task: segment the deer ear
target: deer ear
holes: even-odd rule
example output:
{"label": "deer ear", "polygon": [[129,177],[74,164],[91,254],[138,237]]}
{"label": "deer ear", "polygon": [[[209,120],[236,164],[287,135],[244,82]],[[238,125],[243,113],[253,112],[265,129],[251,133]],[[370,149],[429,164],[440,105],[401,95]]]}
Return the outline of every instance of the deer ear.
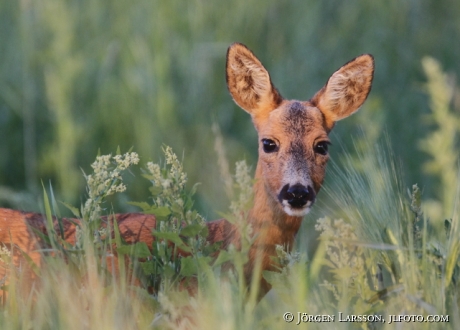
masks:
{"label": "deer ear", "polygon": [[266,115],[277,107],[282,102],[282,97],[272,83],[269,74],[258,59],[244,44],[234,43],[229,48],[227,53],[226,70],[226,74],[227,86],[235,102],[243,109],[252,115],[254,119]]}
{"label": "deer ear", "polygon": [[343,66],[332,75],[326,84],[310,101],[315,106],[323,113],[326,121],[326,125],[329,130],[333,128],[335,122],[347,117],[356,112],[366,99],[371,89],[374,70],[374,60],[372,55],[368,54],[364,54],[352,60]]}

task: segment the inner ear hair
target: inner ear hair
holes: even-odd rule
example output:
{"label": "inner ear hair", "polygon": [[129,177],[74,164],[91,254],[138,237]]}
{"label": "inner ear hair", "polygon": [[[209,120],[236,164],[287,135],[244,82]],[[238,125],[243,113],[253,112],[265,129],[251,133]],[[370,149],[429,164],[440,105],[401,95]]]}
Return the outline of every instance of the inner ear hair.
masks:
{"label": "inner ear hair", "polygon": [[331,130],[335,122],[351,115],[357,111],[366,99],[371,89],[374,70],[374,61],[372,55],[368,54],[364,54],[352,60],[344,65],[331,76],[326,84],[310,101],[321,110],[325,116],[327,127]]}
{"label": "inner ear hair", "polygon": [[245,46],[239,43],[235,43],[229,47],[227,54],[226,72],[227,86],[235,102],[243,109],[255,117],[259,116],[262,113],[268,112],[276,108],[282,99],[279,93],[273,85],[268,72],[254,54]]}

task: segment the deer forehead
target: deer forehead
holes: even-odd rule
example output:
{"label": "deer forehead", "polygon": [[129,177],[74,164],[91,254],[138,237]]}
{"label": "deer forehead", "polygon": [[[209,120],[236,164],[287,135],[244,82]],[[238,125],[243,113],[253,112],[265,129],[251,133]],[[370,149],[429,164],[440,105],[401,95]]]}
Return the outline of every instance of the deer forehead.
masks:
{"label": "deer forehead", "polygon": [[269,138],[275,138],[281,142],[296,141],[308,139],[327,139],[327,131],[325,127],[325,120],[323,115],[320,110],[308,102],[294,101],[283,101],[278,108],[272,111],[267,118],[265,123],[259,126],[259,136]]}

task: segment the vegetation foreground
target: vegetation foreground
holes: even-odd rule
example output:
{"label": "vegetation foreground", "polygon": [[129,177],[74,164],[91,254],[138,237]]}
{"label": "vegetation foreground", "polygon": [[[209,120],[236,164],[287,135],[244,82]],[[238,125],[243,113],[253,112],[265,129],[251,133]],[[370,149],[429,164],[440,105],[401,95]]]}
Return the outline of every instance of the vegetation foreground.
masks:
{"label": "vegetation foreground", "polygon": [[[342,327],[382,329],[398,327],[411,328],[456,328],[460,323],[458,310],[460,270],[460,248],[457,204],[451,219],[445,220],[443,233],[423,215],[419,188],[415,184],[408,195],[402,187],[398,172],[384,148],[379,147],[374,154],[360,155],[365,171],[357,171],[352,160],[342,170],[334,166],[331,173],[344,187],[327,193],[336,199],[345,220],[318,219],[315,229],[319,232],[320,242],[313,257],[298,253],[288,254],[279,246],[279,263],[285,266],[279,272],[267,272],[263,275],[273,286],[272,292],[260,302],[256,303],[257,292],[248,291],[241,280],[248,247],[251,243],[249,238],[240,251],[230,249],[216,260],[210,256],[218,247],[203,244],[204,219],[193,208],[192,198],[195,188],[189,193],[185,188],[187,177],[177,156],[166,146],[164,165],[148,163],[144,175],[151,183],[152,203],[134,203],[161,220],[154,234],[158,238],[154,247],[126,245],[116,236],[112,239],[101,225],[100,215],[104,212],[104,201],[111,194],[122,192],[125,188],[121,174],[140,161],[134,152],[113,156],[99,156],[93,164],[94,173],[85,176],[88,184],[88,198],[80,210],[68,206],[82,221],[75,245],[64,244],[57,232],[50,231],[48,239],[50,248],[44,252],[47,266],[35,271],[42,281],[25,294],[22,290],[21,270],[10,265],[10,251],[3,245],[1,254],[2,266],[10,270],[2,281],[9,280],[4,292],[0,324],[2,329],[80,329],[209,328],[248,329],[265,328],[276,329],[297,327],[326,328]],[[249,170],[245,162],[239,162],[233,178],[236,197],[226,217],[232,221],[244,223],[245,210],[250,200],[251,184]],[[132,258],[143,286],[135,286],[129,271],[120,263],[120,273],[115,276],[103,270],[111,248]],[[177,284],[191,278],[198,280],[198,293],[192,296],[185,290],[180,290]],[[57,204],[45,194],[45,207],[48,217],[57,212]],[[174,258],[176,248],[188,248],[192,256],[185,258]],[[223,262],[231,262],[235,269],[224,277],[220,271]],[[147,283],[156,287],[153,293],[146,290]]]}

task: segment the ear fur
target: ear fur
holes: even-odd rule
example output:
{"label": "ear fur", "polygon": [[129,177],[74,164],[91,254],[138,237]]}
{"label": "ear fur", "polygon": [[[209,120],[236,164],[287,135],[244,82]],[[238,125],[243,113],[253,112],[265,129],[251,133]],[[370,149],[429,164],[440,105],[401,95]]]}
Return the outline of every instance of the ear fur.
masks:
{"label": "ear fur", "polygon": [[319,91],[315,95],[311,100],[311,103],[322,111],[326,120],[326,125],[329,130],[333,127],[335,122],[347,117],[356,112],[366,99],[371,89],[374,70],[374,60],[372,55],[368,54],[364,54],[352,60],[344,65],[331,76],[325,86]]}
{"label": "ear fur", "polygon": [[245,46],[239,43],[234,43],[228,49],[226,67],[226,74],[227,86],[235,102],[243,109],[252,115],[254,119],[267,115],[281,103],[282,97],[272,83],[268,72],[254,54]]}

